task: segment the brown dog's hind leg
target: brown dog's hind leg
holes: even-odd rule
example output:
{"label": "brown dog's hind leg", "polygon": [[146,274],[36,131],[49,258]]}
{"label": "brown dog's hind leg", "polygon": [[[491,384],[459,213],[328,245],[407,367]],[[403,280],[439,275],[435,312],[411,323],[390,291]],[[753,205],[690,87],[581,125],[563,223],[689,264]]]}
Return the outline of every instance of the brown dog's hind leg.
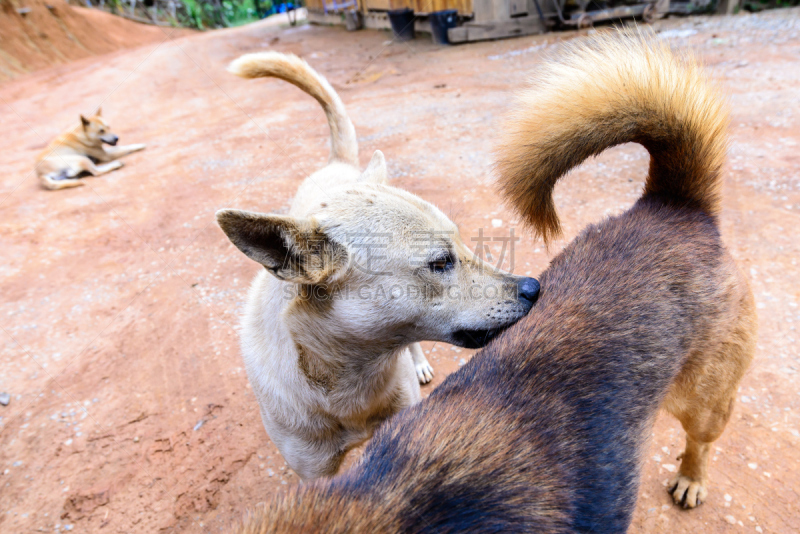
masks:
{"label": "brown dog's hind leg", "polygon": [[741,328],[725,343],[720,344],[716,349],[691,355],[667,398],[664,408],[679,420],[687,434],[685,451],[679,457],[682,461],[677,475],[671,480],[668,489],[676,504],[681,504],[686,508],[695,508],[707,497],[709,454],[713,443],[719,438],[726,426],[732,412],[739,383],[751,361],[754,343],[747,329]]}
{"label": "brown dog's hind leg", "polygon": [[757,329],[757,320],[754,300],[746,279],[728,257],[728,277],[722,277],[718,286],[723,291],[712,300],[717,309],[708,327],[698,333],[692,349],[665,400],[663,407],[680,421],[687,434],[685,450],[680,457],[681,463],[679,471],[667,487],[675,503],[691,509],[697,506],[707,497],[709,458],[711,447],[723,432],[731,415],[739,385],[754,355]]}
{"label": "brown dog's hind leg", "polygon": [[733,322],[733,327],[710,337],[723,338],[723,342],[704,347],[689,356],[665,401],[664,408],[679,420],[687,434],[685,450],[680,457],[681,463],[678,473],[669,484],[668,490],[676,504],[681,504],[686,508],[695,508],[707,497],[709,455],[713,442],[717,440],[725,428],[731,415],[739,384],[752,359],[755,347],[756,327],[755,307],[746,282],[740,282],[741,292],[737,303],[730,307],[729,324]]}
{"label": "brown dog's hind leg", "polygon": [[[684,451],[679,457],[681,464],[678,473],[669,483],[668,490],[676,504],[682,505],[686,508],[693,508],[701,504],[707,496],[709,454],[713,442],[717,439],[724,429],[730,416],[730,407],[723,413],[710,413],[712,410],[704,410],[704,414],[693,414],[693,418],[679,417],[686,432],[686,445]],[[728,404],[731,408],[733,404],[732,398]]]}

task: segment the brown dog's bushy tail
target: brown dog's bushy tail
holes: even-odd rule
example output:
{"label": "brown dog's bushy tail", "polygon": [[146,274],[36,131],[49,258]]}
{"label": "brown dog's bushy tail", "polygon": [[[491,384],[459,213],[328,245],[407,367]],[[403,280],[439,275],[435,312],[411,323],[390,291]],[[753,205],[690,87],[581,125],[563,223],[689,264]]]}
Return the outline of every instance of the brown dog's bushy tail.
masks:
{"label": "brown dog's bushy tail", "polygon": [[504,138],[496,153],[500,186],[505,196],[547,242],[562,232],[552,197],[553,188],[559,178],[586,159],[612,146],[627,142],[641,143],[652,156],[644,194],[658,196],[666,201],[699,208],[713,215],[718,214],[720,173],[727,147],[728,110],[716,88],[691,56],[677,56],[653,34],[630,29],[624,32],[610,32],[566,45],[563,55],[538,67],[532,87],[522,93],[508,122]]}
{"label": "brown dog's bushy tail", "polygon": [[263,52],[244,55],[232,62],[228,68],[229,72],[245,78],[275,77],[293,84],[317,100],[322,107],[327,117],[331,133],[331,149],[330,161],[338,161],[358,166],[358,148],[355,130],[338,95],[328,81],[297,56],[273,52]]}

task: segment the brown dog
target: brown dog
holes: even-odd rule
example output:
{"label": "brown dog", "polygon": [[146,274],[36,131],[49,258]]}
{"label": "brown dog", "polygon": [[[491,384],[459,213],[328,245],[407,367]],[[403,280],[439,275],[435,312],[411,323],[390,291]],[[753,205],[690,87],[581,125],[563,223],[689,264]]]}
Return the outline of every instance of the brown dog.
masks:
{"label": "brown dog", "polygon": [[332,479],[296,487],[255,512],[240,532],[565,532],[622,533],[627,530],[636,501],[641,463],[656,414],[661,405],[680,420],[688,435],[680,469],[670,488],[675,501],[694,508],[706,495],[708,451],[728,422],[738,384],[752,358],[756,327],[750,288],[721,242],[718,226],[720,170],[725,152],[727,114],[716,93],[692,60],[676,58],[657,38],[625,33],[600,36],[568,46],[563,58],[538,67],[536,85],[524,94],[499,155],[500,185],[510,200],[546,239],[558,233],[560,225],[552,204],[552,186],[571,168],[608,147],[630,141],[642,143],[652,156],[643,197],[626,213],[585,229],[551,264],[541,277],[541,296],[532,311],[451,376],[424,401],[400,413],[379,428],[360,461],[351,471]]}
{"label": "brown dog", "polygon": [[54,190],[82,186],[83,182],[80,178],[84,176],[96,176],[110,172],[124,165],[117,159],[145,148],[145,144],[137,144],[115,147],[119,137],[112,133],[109,125],[101,116],[101,110],[100,107],[90,119],[80,115],[81,125],[70,131],[62,134],[53,141],[36,157],[36,171],[44,188]]}

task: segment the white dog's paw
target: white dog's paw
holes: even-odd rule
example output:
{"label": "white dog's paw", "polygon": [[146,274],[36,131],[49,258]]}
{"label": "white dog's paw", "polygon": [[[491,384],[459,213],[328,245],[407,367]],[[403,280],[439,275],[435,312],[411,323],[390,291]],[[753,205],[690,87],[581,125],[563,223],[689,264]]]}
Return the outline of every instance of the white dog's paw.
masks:
{"label": "white dog's paw", "polygon": [[423,362],[415,363],[415,368],[418,379],[420,384],[427,384],[433,379],[434,371],[431,365],[425,360],[421,361]]}

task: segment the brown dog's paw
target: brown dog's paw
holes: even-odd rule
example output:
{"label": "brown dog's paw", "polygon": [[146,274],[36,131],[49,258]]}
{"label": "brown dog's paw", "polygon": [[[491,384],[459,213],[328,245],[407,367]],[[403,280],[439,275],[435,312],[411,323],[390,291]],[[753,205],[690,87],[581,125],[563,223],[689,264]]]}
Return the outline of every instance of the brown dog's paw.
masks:
{"label": "brown dog's paw", "polygon": [[671,480],[668,486],[668,491],[672,496],[675,504],[681,505],[685,508],[694,508],[700,505],[707,497],[707,491],[703,482],[699,482],[680,474]]}

